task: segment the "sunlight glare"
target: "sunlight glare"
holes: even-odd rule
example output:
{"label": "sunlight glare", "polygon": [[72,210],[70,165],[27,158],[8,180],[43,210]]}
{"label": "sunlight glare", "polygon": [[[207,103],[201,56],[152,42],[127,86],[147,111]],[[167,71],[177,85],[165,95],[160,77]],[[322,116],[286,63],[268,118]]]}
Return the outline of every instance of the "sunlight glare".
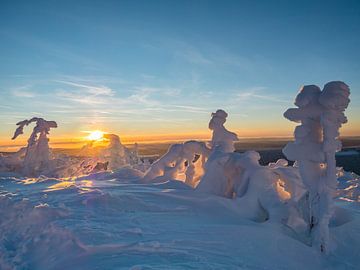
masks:
{"label": "sunlight glare", "polygon": [[90,133],[87,137],[88,140],[95,141],[99,140],[103,138],[104,132],[97,130],[95,131],[90,132]]}

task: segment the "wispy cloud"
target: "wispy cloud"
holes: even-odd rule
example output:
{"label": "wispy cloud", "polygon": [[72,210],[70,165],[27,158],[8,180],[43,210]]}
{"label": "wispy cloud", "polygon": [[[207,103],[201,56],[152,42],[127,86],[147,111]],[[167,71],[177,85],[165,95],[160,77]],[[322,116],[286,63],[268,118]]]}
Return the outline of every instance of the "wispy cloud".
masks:
{"label": "wispy cloud", "polygon": [[31,92],[30,87],[32,86],[27,85],[23,86],[12,89],[11,94],[17,97],[28,98],[32,98],[36,96],[36,95],[32,90]]}
{"label": "wispy cloud", "polygon": [[67,100],[73,102],[91,105],[100,104],[105,104],[106,102],[104,99],[100,98],[95,95],[87,95],[83,93],[79,92],[71,92],[67,90],[57,90],[56,92],[56,96]]}
{"label": "wispy cloud", "polygon": [[213,64],[213,61],[208,58],[198,50],[197,49],[193,47],[188,46],[180,50],[176,51],[175,56],[183,58],[185,60],[190,63],[202,65],[206,65]]}
{"label": "wispy cloud", "polygon": [[168,105],[174,108],[179,109],[182,111],[190,112],[195,113],[203,113],[208,114],[210,113],[208,108],[203,108],[194,106],[180,105]]}
{"label": "wispy cloud", "polygon": [[[255,71],[253,70],[260,68],[268,70],[272,67],[268,65],[268,61],[262,56],[258,54],[256,55],[248,55],[240,54],[239,51],[233,51],[223,46],[219,46],[209,42],[193,43],[188,42],[182,39],[174,38],[166,38],[162,40],[161,48],[165,48],[177,59],[188,62],[190,64],[209,67],[213,69],[226,68],[234,68],[238,71],[241,70],[244,72]],[[153,50],[157,50],[161,46],[158,44],[153,44],[148,46]]]}
{"label": "wispy cloud", "polygon": [[61,98],[70,100],[71,101],[90,105],[103,104],[107,103],[107,98],[114,96],[115,92],[109,87],[101,85],[95,85],[85,84],[69,81],[62,81],[60,80],[55,82],[63,84],[69,86],[73,87],[69,89],[60,89],[56,91],[56,96]]}
{"label": "wispy cloud", "polygon": [[[168,51],[174,58],[180,60],[185,61],[192,64],[199,65],[209,65],[213,64],[212,59],[205,54],[202,50],[193,45],[189,43],[179,39],[166,38],[162,40],[162,44],[165,45]],[[151,45],[149,44],[149,48],[157,50],[159,46],[155,44]]]}
{"label": "wispy cloud", "polygon": [[112,96],[114,95],[114,91],[110,88],[106,86],[101,86],[87,85],[69,81],[56,81],[58,82],[72,86],[74,86],[77,88],[83,89],[86,93],[91,95],[98,96],[102,95],[107,96]]}
{"label": "wispy cloud", "polygon": [[173,97],[179,96],[181,93],[181,89],[177,88],[169,87],[156,87],[142,86],[138,86],[134,88],[135,92],[140,93],[146,94],[148,95],[157,93],[159,94],[168,96]]}
{"label": "wispy cloud", "polygon": [[242,90],[237,90],[235,96],[235,97],[237,101],[242,101],[257,100],[257,99],[270,101],[284,103],[288,103],[289,101],[290,100],[283,99],[275,95],[272,95],[261,93],[265,91],[263,90],[269,90],[265,87],[260,87],[254,87]]}

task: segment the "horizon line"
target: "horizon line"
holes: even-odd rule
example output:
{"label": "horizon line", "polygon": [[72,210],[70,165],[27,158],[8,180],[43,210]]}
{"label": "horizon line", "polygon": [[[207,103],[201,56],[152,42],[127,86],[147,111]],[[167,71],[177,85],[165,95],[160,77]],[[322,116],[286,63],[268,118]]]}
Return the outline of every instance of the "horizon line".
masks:
{"label": "horizon line", "polygon": [[[170,139],[162,139],[156,138],[152,139],[136,140],[129,139],[122,140],[122,145],[132,145],[136,143],[141,144],[155,144],[176,143],[183,142],[188,140],[211,141],[211,136],[205,136],[201,138],[189,137],[183,137],[179,136],[181,137]],[[53,142],[50,138],[49,143],[50,147],[56,149],[76,149],[85,145],[91,141],[84,138],[78,138],[66,140],[57,140],[53,138]],[[239,140],[234,142],[237,143],[243,140],[258,140],[262,139],[267,140],[282,139],[286,140],[290,140],[294,138],[293,136],[282,136],[239,136]],[[15,144],[0,144],[0,151],[2,148],[9,149],[26,147],[26,139],[19,141]],[[340,136],[340,139],[349,138],[360,138],[360,135],[346,135],[344,136]],[[99,145],[104,145],[103,141],[95,141],[94,143]],[[157,137],[163,137],[162,135]]]}

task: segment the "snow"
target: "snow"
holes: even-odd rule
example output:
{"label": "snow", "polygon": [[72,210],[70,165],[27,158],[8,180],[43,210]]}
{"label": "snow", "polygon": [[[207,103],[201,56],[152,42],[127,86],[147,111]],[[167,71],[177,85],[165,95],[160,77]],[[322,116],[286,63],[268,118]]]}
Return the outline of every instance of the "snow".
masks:
{"label": "snow", "polygon": [[[176,179],[185,181],[190,186],[195,187],[199,184],[201,179],[202,186],[209,181],[214,182],[203,177],[210,168],[216,174],[220,169],[212,168],[212,165],[208,165],[206,170],[206,165],[211,163],[213,159],[218,156],[218,153],[230,153],[235,151],[234,142],[238,140],[238,138],[236,134],[227,130],[224,126],[228,114],[223,110],[219,108],[216,112],[211,114],[211,119],[209,123],[209,128],[212,132],[212,139],[208,146],[205,142],[193,141],[188,141],[183,143],[171,145],[166,154],[152,164],[142,180],[148,182],[152,181],[158,177],[162,176],[168,179]],[[214,191],[213,194],[222,194],[225,192],[219,191],[220,192]],[[213,187],[212,189],[222,189],[219,187]],[[213,185],[213,183],[209,183],[208,185]]]}
{"label": "snow", "polygon": [[338,137],[340,137],[339,128],[348,121],[344,113],[350,101],[349,97],[350,93],[350,89],[345,83],[338,81],[333,81],[326,84],[322,91],[317,85],[308,85],[301,88],[295,100],[295,105],[299,108],[293,108],[289,109],[284,113],[284,117],[290,120],[302,124],[295,128],[294,134],[295,138],[295,142],[288,143],[283,150],[283,152],[287,158],[297,162],[302,180],[309,193],[308,203],[309,205],[309,220],[313,246],[318,246],[322,252],[329,252],[331,246],[328,226],[334,210],[333,203],[333,194],[337,185],[336,176],[336,168],[335,153],[341,150],[341,143]]}
{"label": "snow", "polygon": [[303,86],[295,99],[296,108],[290,108],[283,114],[286,118],[299,124],[294,131],[295,140],[282,149],[288,159],[296,162],[290,167],[287,161],[282,159],[264,166],[259,164],[260,156],[257,151],[235,152],[234,143],[239,137],[224,127],[228,115],[222,108],[211,114],[209,125],[212,135],[211,142],[189,141],[170,146],[167,153],[151,164],[147,160],[141,161],[136,144],[131,150],[122,145],[119,135],[106,133],[107,146],[97,151],[91,141],[83,147],[80,156],[53,155],[48,144],[49,130],[58,126],[55,122],[37,118],[19,122],[14,138],[23,133],[24,126],[37,122],[26,147],[11,155],[0,157],[0,269],[135,269],[357,269],[360,262],[360,184],[359,175],[336,168],[335,155],[341,148],[339,128],[348,121],[344,113],[349,103],[349,89],[346,83],[335,81],[326,84],[322,90],[316,85]]}
{"label": "snow", "polygon": [[[26,148],[20,149],[16,155],[17,161],[19,161],[20,156],[24,154],[22,165],[21,163],[23,174],[28,175],[35,176],[39,171],[48,170],[50,169],[52,165],[50,162],[51,154],[48,142],[49,140],[47,137],[51,128],[57,128],[57,123],[54,121],[48,121],[42,118],[35,117],[29,120],[24,120],[16,124],[19,126],[16,130],[12,139],[16,139],[19,135],[23,134],[23,127],[35,122],[36,124],[28,140],[28,144]],[[20,166],[18,163],[16,166]]]}
{"label": "snow", "polygon": [[207,159],[210,153],[210,150],[204,142],[190,141],[172,145],[169,149],[166,154],[152,164],[146,173],[143,179],[144,182],[151,182],[156,178],[162,176],[168,179],[176,179],[185,181],[189,185],[193,187],[197,185],[204,173],[204,167]]}
{"label": "snow", "polygon": [[228,115],[224,110],[220,109],[213,113],[212,114],[212,118],[209,123],[209,129],[213,131],[213,133],[211,143],[211,149],[215,149],[217,146],[221,152],[233,152],[235,149],[233,142],[239,140],[236,134],[227,130],[224,126],[224,124]]}
{"label": "snow", "polygon": [[28,145],[16,152],[5,156],[0,154],[0,171],[19,174],[25,176],[37,177],[41,175],[64,178],[65,177],[70,177],[110,170],[114,171],[120,168],[129,166],[141,171],[146,171],[149,166],[146,161],[142,162],[138,156],[138,147],[136,143],[132,149],[130,149],[121,144],[119,136],[115,134],[104,134],[104,138],[107,142],[106,146],[100,150],[94,147],[94,141],[90,141],[81,148],[79,156],[70,156],[63,154],[53,154],[48,143],[49,139],[48,136],[50,128],[57,128],[57,123],[53,121],[49,121],[35,117],[30,120],[25,120],[17,123],[18,127],[15,132],[13,139],[22,134],[24,126],[36,121],[34,129],[28,140]]}
{"label": "snow", "polygon": [[[336,201],[338,217],[333,220],[329,230],[337,249],[326,257],[297,239],[296,233],[288,228],[270,220],[261,222],[249,219],[241,201],[229,199],[209,194],[199,193],[180,181],[170,181],[154,184],[144,184],[134,180],[134,176],[127,178],[119,178],[119,173],[102,172],[96,175],[68,180],[62,186],[63,181],[52,178],[18,178],[5,176],[0,178],[1,191],[0,202],[0,269],[147,269],[322,269],[358,269],[360,246],[360,202],[349,202],[342,199]],[[345,181],[356,181],[352,178]]]}

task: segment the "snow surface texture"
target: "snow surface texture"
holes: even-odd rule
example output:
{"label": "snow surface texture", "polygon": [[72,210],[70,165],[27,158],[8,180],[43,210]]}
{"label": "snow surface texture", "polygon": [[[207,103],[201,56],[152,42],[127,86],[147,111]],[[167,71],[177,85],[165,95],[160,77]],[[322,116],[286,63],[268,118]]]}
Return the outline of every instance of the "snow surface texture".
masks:
{"label": "snow surface texture", "polygon": [[114,172],[102,172],[74,179],[36,178],[13,177],[4,173],[0,175],[0,269],[5,270],[35,269],[39,270],[52,269],[56,270],[69,269],[203,269],[307,269],[311,270],[358,269],[360,249],[360,200],[354,196],[355,186],[360,184],[359,176],[339,170],[340,179],[339,196],[335,204],[335,213],[330,224],[331,239],[336,245],[336,250],[327,257],[298,240],[298,235],[288,228],[271,219],[265,222],[259,222],[248,218],[248,211],[239,201],[204,193],[197,192],[181,181],[168,181],[161,183],[140,184],[141,174],[127,167]]}

